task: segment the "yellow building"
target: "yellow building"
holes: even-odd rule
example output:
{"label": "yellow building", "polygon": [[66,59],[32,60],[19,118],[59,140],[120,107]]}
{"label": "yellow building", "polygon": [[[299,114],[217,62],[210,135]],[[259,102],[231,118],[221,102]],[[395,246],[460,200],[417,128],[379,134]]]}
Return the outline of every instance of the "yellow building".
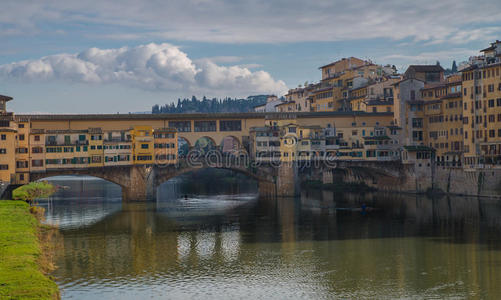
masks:
{"label": "yellow building", "polygon": [[404,74],[405,79],[416,79],[420,80],[429,84],[434,83],[439,83],[444,81],[444,69],[439,65],[410,65]]}
{"label": "yellow building", "polygon": [[134,164],[154,164],[154,142],[153,131],[152,126],[134,126],[130,133],[132,138],[132,148],[133,158]]}
{"label": "yellow building", "polygon": [[363,108],[365,108],[364,103],[367,98],[368,92],[367,94],[368,88],[368,86],[363,86],[358,88],[350,90],[350,98],[349,96],[350,104],[350,109],[353,111],[367,111]]}
{"label": "yellow building", "polygon": [[294,102],[295,106],[294,111],[303,112],[307,112],[312,110],[311,103],[311,97],[309,97],[311,90],[313,90],[313,86],[311,83],[310,85],[303,87],[305,88],[299,87],[294,89],[290,89],[286,95],[284,95],[286,101],[289,102]]}
{"label": "yellow building", "polygon": [[474,65],[462,71],[464,139],[464,150],[465,164],[472,166],[487,164],[501,164],[501,74],[500,76],[501,62],[498,61],[490,64],[478,65]]}
{"label": "yellow building", "polygon": [[154,134],[155,164],[176,164],[177,162],[178,153],[177,130],[174,128],[162,128],[154,130]]}
{"label": "yellow building", "polygon": [[89,145],[88,149],[89,161],[89,167],[100,167],[104,166],[104,145],[103,132],[101,128],[89,128],[88,133],[88,137]]}
{"label": "yellow building", "polygon": [[288,162],[295,161],[297,157],[297,149],[298,135],[297,137],[298,126],[293,123],[281,126],[280,137],[280,144],[281,162]]}
{"label": "yellow building", "polygon": [[45,130],[41,129],[32,129],[29,136],[30,165],[30,172],[43,172],[46,170],[45,165]]}
{"label": "yellow building", "polygon": [[104,139],[103,143],[104,155],[104,166],[109,166],[128,165],[132,164],[132,160],[133,156],[132,151],[132,141],[130,133],[128,130],[115,130],[104,132]]}
{"label": "yellow building", "polygon": [[20,119],[22,120],[18,120],[17,124],[16,149],[16,183],[20,184],[24,184],[29,182],[29,134],[30,126],[29,121],[25,119]]}
{"label": "yellow building", "polygon": [[4,182],[9,183],[15,181],[16,161],[16,147],[17,125],[14,121],[14,117],[12,113],[7,112],[6,107],[6,103],[12,99],[11,97],[0,95],[0,183]]}
{"label": "yellow building", "polygon": [[367,100],[363,102],[362,107],[362,111],[374,113],[389,112],[393,112],[393,100],[386,101],[382,100],[374,99],[376,100]]}
{"label": "yellow building", "polygon": [[312,98],[312,104],[314,108],[314,111],[319,112],[334,111],[335,109],[334,100],[335,102],[333,87],[329,86],[326,86],[328,87],[318,89],[312,92],[311,96]]}
{"label": "yellow building", "polygon": [[463,141],[463,127],[461,85],[461,81],[458,81],[456,77],[451,77],[445,82],[427,85],[421,91],[424,102],[424,118],[426,125],[425,144],[435,149],[436,160],[439,165],[456,166],[460,166],[462,161]]}
{"label": "yellow building", "polygon": [[354,113],[344,112],[332,113],[332,117],[319,123],[316,117],[294,119],[285,117],[281,120],[273,120],[274,127],[280,129],[280,143],[281,161],[304,161],[318,159],[323,159],[328,156],[343,160],[400,160],[401,135],[400,128],[393,125],[391,113],[370,114],[363,112]]}
{"label": "yellow building", "polygon": [[280,161],[281,157],[280,147],[281,149],[280,131],[279,126],[269,126],[259,127],[255,127],[251,128],[250,133],[250,153],[252,158],[258,162],[267,162]]}
{"label": "yellow building", "polygon": [[297,160],[303,161],[322,158],[325,153],[325,137],[323,128],[317,125],[303,125],[298,127],[297,152]]}
{"label": "yellow building", "polygon": [[85,168],[89,166],[89,147],[87,141],[88,130],[45,130],[45,169],[62,169]]}
{"label": "yellow building", "polygon": [[347,70],[366,65],[369,62],[353,57],[343,58],[342,59],[329,64],[323,66],[319,68],[322,73],[322,80],[327,80],[338,75],[343,72]]}
{"label": "yellow building", "polygon": [[0,130],[0,180],[4,182],[11,182],[12,178],[15,173],[15,164],[16,134],[16,129],[7,127],[1,127]]}
{"label": "yellow building", "polygon": [[0,95],[0,115],[4,116],[8,114],[7,111],[7,107],[6,109],[7,102],[11,101],[13,98],[8,96],[2,95]]}
{"label": "yellow building", "polygon": [[295,112],[296,110],[296,102],[291,100],[292,101],[286,101],[280,104],[276,105],[276,110],[279,112]]}

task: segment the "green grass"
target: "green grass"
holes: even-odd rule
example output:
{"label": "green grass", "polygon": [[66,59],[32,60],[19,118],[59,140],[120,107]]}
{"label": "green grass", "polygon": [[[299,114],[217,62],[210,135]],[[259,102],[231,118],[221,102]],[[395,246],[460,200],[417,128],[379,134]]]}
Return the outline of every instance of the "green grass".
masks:
{"label": "green grass", "polygon": [[56,284],[42,273],[38,260],[41,254],[41,249],[38,237],[38,228],[39,224],[35,217],[29,212],[29,205],[21,201],[0,201],[0,299],[58,299],[58,288]]}

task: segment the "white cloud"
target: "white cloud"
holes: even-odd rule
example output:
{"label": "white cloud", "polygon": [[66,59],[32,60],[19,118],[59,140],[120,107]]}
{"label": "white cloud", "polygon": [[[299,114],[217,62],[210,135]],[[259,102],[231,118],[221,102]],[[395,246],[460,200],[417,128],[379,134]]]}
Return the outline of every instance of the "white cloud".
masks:
{"label": "white cloud", "polygon": [[[282,94],[288,89],[283,81],[272,78],[270,74],[264,71],[253,71],[241,66],[220,66],[209,59],[194,62],[182,51],[177,47],[167,43],[159,44],[152,43],[131,48],[104,49],[92,48],[77,54],[60,54],[48,56],[34,60],[29,60],[0,65],[0,78],[47,82],[58,81],[64,81],[95,84],[119,84],[141,88],[146,90],[171,91],[180,91],[186,93],[206,93],[212,95],[229,95],[242,96],[258,93],[271,93]],[[219,57],[218,61],[237,61],[236,57]]]}
{"label": "white cloud", "polygon": [[36,33],[43,29],[39,24],[48,23],[58,25],[68,25],[85,23],[100,26],[103,30],[88,30],[87,34],[108,39],[155,39],[153,38],[227,43],[321,41],[337,41],[357,39],[382,38],[399,39],[410,38],[416,41],[437,41],[461,43],[474,39],[485,43],[486,37],[482,35],[460,36],[464,30],[488,27],[498,27],[501,16],[501,7],[498,0],[425,0],[417,1],[383,0],[379,1],[367,0],[313,0],[309,1],[289,0],[264,1],[258,0],[239,1],[229,0],[189,0],[151,1],[123,0],[118,5],[116,1],[106,0],[61,0],[35,1],[3,0],[0,16],[0,34]]}

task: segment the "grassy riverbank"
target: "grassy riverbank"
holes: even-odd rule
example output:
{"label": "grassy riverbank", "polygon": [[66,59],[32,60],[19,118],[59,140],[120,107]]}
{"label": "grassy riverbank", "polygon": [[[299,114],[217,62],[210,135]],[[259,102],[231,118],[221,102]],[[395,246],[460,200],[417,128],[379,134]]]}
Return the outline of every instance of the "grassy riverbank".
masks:
{"label": "grassy riverbank", "polygon": [[37,219],[31,214],[29,205],[21,201],[0,201],[0,299],[59,299],[58,286],[49,278],[42,271],[50,269],[50,262],[42,256],[42,246],[40,236],[41,228]]}

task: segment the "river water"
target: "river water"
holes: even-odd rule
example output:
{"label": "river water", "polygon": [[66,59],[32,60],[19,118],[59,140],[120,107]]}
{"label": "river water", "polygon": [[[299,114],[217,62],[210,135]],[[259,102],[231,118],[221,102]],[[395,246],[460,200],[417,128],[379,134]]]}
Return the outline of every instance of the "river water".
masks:
{"label": "river water", "polygon": [[47,223],[58,225],[61,233],[56,258],[58,269],[53,273],[62,291],[62,299],[196,299],[275,298],[280,299],[385,298],[470,298],[474,299],[495,298],[501,294],[501,203],[495,200],[459,197],[427,198],[423,196],[370,193],[358,195],[304,189],[300,198],[294,199],[261,199],[256,196],[256,183],[241,178],[219,184],[199,178],[182,177],[168,182],[159,188],[157,201],[148,203],[121,203],[121,188],[105,181],[87,178],[59,178],[52,181],[64,187],[49,201],[40,201],[46,208]]}

